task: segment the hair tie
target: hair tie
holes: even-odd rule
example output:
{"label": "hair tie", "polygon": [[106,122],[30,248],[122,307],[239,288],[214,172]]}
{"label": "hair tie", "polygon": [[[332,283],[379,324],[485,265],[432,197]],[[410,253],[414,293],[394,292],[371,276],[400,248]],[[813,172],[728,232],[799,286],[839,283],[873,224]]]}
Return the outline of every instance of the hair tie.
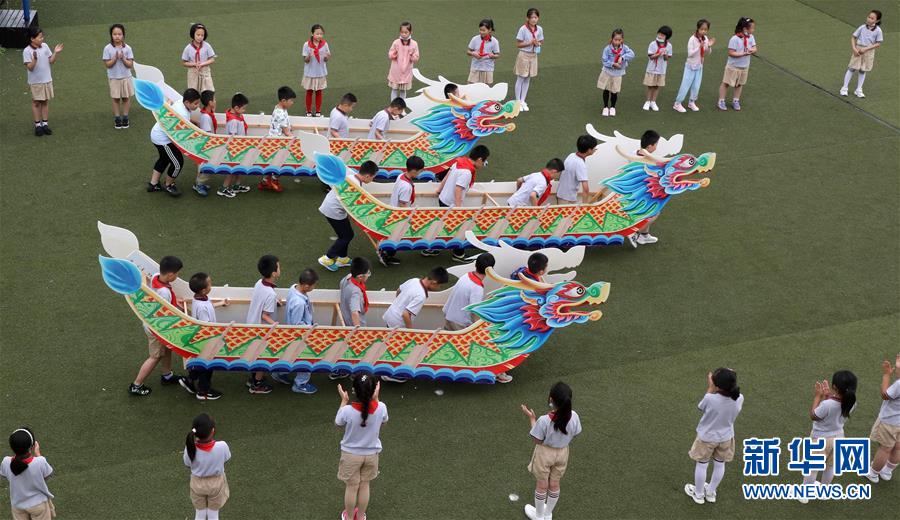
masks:
{"label": "hair tie", "polygon": [[197,432],[195,428],[192,428],[191,432],[194,434],[198,433]]}
{"label": "hair tie", "polygon": [[366,381],[367,377],[367,375],[365,374],[361,376],[361,381],[364,382]]}
{"label": "hair tie", "polygon": [[29,430],[21,428],[14,431],[13,434],[18,433],[16,432],[22,431],[29,435],[30,441],[30,446],[34,446],[34,438],[32,434]]}

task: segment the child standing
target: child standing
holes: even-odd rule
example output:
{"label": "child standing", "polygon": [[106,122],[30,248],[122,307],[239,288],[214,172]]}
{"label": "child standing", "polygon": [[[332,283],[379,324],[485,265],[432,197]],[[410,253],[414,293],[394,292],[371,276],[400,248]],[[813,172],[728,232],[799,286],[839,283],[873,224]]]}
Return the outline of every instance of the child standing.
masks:
{"label": "child standing", "polygon": [[[275,290],[277,281],[281,273],[280,263],[277,257],[273,255],[264,255],[259,259],[257,267],[261,277],[254,286],[248,311],[246,323],[253,324],[273,325],[277,323],[275,318],[277,307],[283,304],[278,300]],[[269,394],[272,390],[272,386],[264,380],[264,372],[256,372],[251,375],[247,385],[251,394]]]}
{"label": "child standing", "polygon": [[585,159],[594,153],[598,144],[597,139],[590,135],[585,134],[578,138],[576,144],[576,152],[570,153],[564,161],[564,169],[561,173],[557,190],[557,204],[578,204],[578,190],[581,189],[584,203],[589,202],[591,196]]}
{"label": "child standing", "polygon": [[474,315],[466,310],[467,306],[481,302],[484,297],[484,279],[486,275],[486,268],[495,266],[495,258],[489,253],[482,253],[476,259],[474,272],[470,272],[460,278],[454,286],[442,310],[445,316],[444,330],[457,331],[465,329],[476,321]]}
{"label": "child standing", "polygon": [[54,496],[47,487],[46,480],[53,473],[53,469],[41,454],[39,445],[30,429],[22,427],[16,430],[9,436],[9,444],[15,456],[4,457],[0,463],[0,475],[9,480],[10,499],[12,518],[18,520],[50,520],[57,515],[52,500]]}
{"label": "child standing", "polygon": [[110,28],[110,43],[103,48],[102,59],[106,67],[116,129],[124,129],[129,128],[129,121],[130,99],[134,94],[134,90],[131,73],[134,57],[132,49],[124,40],[125,30],[123,24],[113,24]]}
{"label": "child standing", "polygon": [[518,31],[516,36],[518,52],[514,69],[514,73],[517,77],[515,87],[516,99],[520,101],[520,108],[523,112],[529,110],[526,100],[531,78],[536,76],[538,72],[538,56],[541,51],[544,39],[543,29],[538,24],[540,16],[539,10],[535,8],[529,8],[526,13],[526,22]]}
{"label": "child standing", "polygon": [[[249,101],[247,97],[239,92],[232,97],[231,104],[231,108],[227,110],[225,114],[226,120],[226,134],[236,136],[245,136],[247,133],[248,126],[244,118],[244,114]],[[217,190],[217,195],[223,196],[227,198],[233,198],[239,193],[245,193],[250,191],[250,186],[244,185],[237,182],[238,175],[227,175],[222,187]]]}
{"label": "child standing", "polygon": [[[882,402],[878,417],[870,432],[870,439],[879,445],[871,465],[870,471],[866,476],[872,483],[877,483],[880,479],[891,480],[893,471],[900,462],[900,353],[895,358],[894,366],[886,359],[882,364],[883,374],[880,387]],[[891,375],[893,371],[896,380],[891,384]]]}
{"label": "child standing", "polygon": [[327,87],[327,62],[331,56],[330,48],[324,38],[324,30],[321,24],[314,24],[310,29],[311,37],[303,44],[302,55],[304,63],[304,69],[301,87],[306,91],[305,104],[307,117],[313,116],[312,108],[313,98],[315,94],[315,117],[322,117],[321,110],[323,90]]}
{"label": "child standing", "polygon": [[[697,436],[688,455],[696,462],[694,483],[685,484],[684,490],[698,505],[707,502],[714,503],[716,499],[716,490],[724,475],[725,463],[733,460],[735,448],[734,423],[741,410],[744,400],[736,381],[736,373],[730,368],[721,368],[707,374],[707,391],[697,408],[704,413],[696,429]],[[710,457],[714,459],[714,468],[709,484],[705,482]]]}
{"label": "child standing", "polygon": [[191,469],[190,490],[190,497],[195,510],[195,520],[218,520],[220,510],[228,500],[230,491],[225,472],[225,464],[232,456],[227,442],[215,440],[215,422],[208,414],[202,413],[193,420],[191,431],[187,434],[183,456],[183,463]]}
{"label": "child standing", "polygon": [[[213,133],[217,133],[218,127],[215,114],[216,104],[214,91],[202,91],[200,99],[201,106],[199,120],[199,128],[206,132]],[[202,197],[208,196],[210,188],[206,183],[210,178],[210,174],[200,172],[199,166],[196,178],[196,180],[192,188],[196,193]]]}
{"label": "child standing", "polygon": [[48,123],[49,100],[54,97],[54,93],[50,66],[57,60],[59,54],[63,49],[63,43],[57,44],[52,51],[44,41],[43,31],[40,27],[34,26],[29,28],[29,35],[30,43],[23,51],[23,62],[27,70],[27,81],[30,88],[32,99],[32,111],[35,128],[35,136],[53,135]]}
{"label": "child standing", "polygon": [[403,98],[397,97],[390,102],[389,106],[375,114],[370,122],[370,128],[366,139],[375,140],[385,140],[386,133],[388,132],[391,120],[402,116],[407,106]]}
{"label": "child standing", "polygon": [[472,56],[470,72],[468,79],[468,84],[479,83],[485,83],[489,85],[493,84],[493,73],[495,66],[495,60],[500,57],[500,49],[499,40],[493,37],[494,25],[492,19],[482,19],[479,24],[479,35],[474,36],[470,41],[467,50],[467,55]]}
{"label": "child standing", "polygon": [[[332,188],[327,194],[319,208],[319,212],[324,216],[338,237],[324,255],[318,258],[318,263],[328,270],[334,272],[340,268],[350,266],[350,259],[348,255],[348,247],[355,235],[348,215],[340,200],[336,189]],[[356,179],[360,184],[366,184],[372,182],[378,170],[377,165],[371,161],[365,161],[360,167],[359,172],[354,174]]]}
{"label": "child standing", "polygon": [[867,16],[866,23],[857,28],[852,35],[851,42],[852,54],[840,93],[841,96],[847,96],[849,83],[852,78],[853,72],[858,72],[858,80],[856,89],[854,93],[859,98],[865,98],[862,88],[867,72],[873,69],[875,51],[881,44],[883,40],[883,33],[881,27],[882,12],[878,10],[871,10]]}
{"label": "child standing", "polygon": [[[402,174],[398,176],[393,186],[390,201],[391,207],[411,207],[415,201],[415,181],[418,176],[425,166],[424,161],[421,157],[413,155],[406,160],[406,169]],[[379,250],[378,253],[380,263],[386,267],[393,265],[399,265],[400,261],[396,256],[396,250],[387,251]]]}
{"label": "child standing", "polygon": [[339,383],[338,392],[342,400],[334,421],[336,426],[344,429],[343,437],[340,443],[341,453],[337,477],[345,483],[344,509],[341,513],[341,520],[365,520],[370,496],[370,481],[378,476],[379,455],[382,450],[380,435],[381,426],[389,420],[386,404],[379,402],[380,384],[374,376],[363,374],[354,378],[352,386],[357,400],[351,403],[348,394]]}
{"label": "child standing", "polygon": [[559,158],[554,158],[549,161],[544,169],[539,172],[532,173],[526,176],[521,177],[516,180],[517,191],[507,200],[507,204],[511,207],[528,206],[541,206],[548,199],[552,189],[552,181],[559,179],[560,173],[564,168],[563,162]]}
{"label": "child standing", "polygon": [[357,100],[356,96],[351,93],[345,93],[342,97],[338,105],[332,109],[329,118],[329,138],[345,139],[349,138],[349,115],[355,107]]}
{"label": "child standing", "polygon": [[[313,269],[306,269],[300,274],[298,283],[291,286],[286,304],[285,321],[287,325],[299,325],[312,326],[314,321],[313,307],[308,294],[314,290],[319,279],[318,275]],[[299,372],[292,378],[289,373],[276,372],[271,375],[274,380],[284,384],[291,384],[293,393],[313,394],[317,391],[317,387],[309,382],[311,374],[307,372]]]}
{"label": "child standing", "polygon": [[758,51],[753,33],[755,29],[755,23],[751,18],[741,17],[735,28],[735,34],[730,38],[728,46],[728,56],[722,83],[719,88],[719,97],[717,106],[719,110],[727,110],[725,99],[729,85],[735,89],[732,103],[733,109],[737,111],[741,111],[740,98],[743,87],[747,81],[751,56]]}
{"label": "child standing", "polygon": [[412,71],[420,56],[417,42],[411,38],[412,26],[410,22],[405,21],[400,24],[399,36],[390,46],[388,56],[391,63],[387,77],[388,85],[391,90],[390,100],[407,97],[407,91],[412,87]]}
{"label": "child standing", "polygon": [[558,382],[550,389],[549,400],[550,412],[537,418],[533,410],[523,404],[519,406],[529,420],[531,428],[530,435],[535,445],[531,461],[527,467],[536,479],[534,498],[534,505],[526,504],[524,508],[526,516],[532,520],[550,520],[560,495],[560,482],[565,473],[569,456],[569,443],[583,431],[578,414],[572,408],[572,390],[566,383]]}
{"label": "child standing", "polygon": [[184,49],[181,58],[183,66],[187,68],[187,86],[201,92],[205,90],[215,91],[210,66],[214,63],[217,56],[211,45],[207,42],[208,34],[207,28],[202,23],[193,23],[189,30],[191,41]]}
{"label": "child standing", "polygon": [[658,29],[656,39],[649,44],[647,53],[649,59],[643,82],[647,89],[647,95],[646,100],[643,106],[643,110],[647,110],[658,111],[659,109],[656,103],[660,88],[665,86],[668,59],[673,55],[672,45],[669,41],[672,36],[672,29],[668,26],[663,26]]}
{"label": "child standing", "polygon": [[610,41],[603,50],[601,58],[603,66],[601,73],[598,78],[597,87],[602,90],[604,107],[602,113],[604,117],[616,115],[616,105],[618,94],[621,89],[622,78],[626,73],[627,66],[635,56],[634,52],[624,43],[624,31],[618,27],[612,33]]}
{"label": "child standing", "polygon": [[703,63],[706,55],[710,53],[715,42],[714,38],[706,37],[711,25],[706,19],[700,19],[697,23],[695,32],[688,41],[687,48],[687,54],[682,81],[675,99],[673,109],[683,114],[687,111],[682,103],[690,90],[688,109],[695,112],[700,110],[696,104],[702,79]]}
{"label": "child standing", "polygon": [[395,298],[383,316],[385,324],[388,328],[395,328],[404,327],[408,329],[413,328],[413,321],[420,312],[428,296],[428,291],[439,291],[442,285],[448,282],[449,278],[447,270],[442,267],[435,267],[424,278],[412,278],[403,283],[396,292]]}
{"label": "child standing", "polygon": [[[277,94],[279,101],[273,110],[270,122],[270,127],[267,135],[270,137],[293,137],[292,128],[288,109],[293,105],[296,98],[296,93],[288,86],[283,86],[278,89]],[[267,174],[258,185],[258,190],[268,190],[282,193],[283,189],[276,174]]]}
{"label": "child standing", "polygon": [[[158,121],[151,129],[150,138],[158,153],[158,158],[154,165],[150,181],[147,188],[147,192],[157,192],[165,190],[171,197],[178,197],[182,194],[175,184],[175,180],[179,174],[184,163],[184,158],[179,148],[175,146]],[[173,102],[172,107],[185,121],[190,121],[190,113],[200,105],[200,94],[196,89],[189,88],[184,91],[181,102]],[[160,186],[159,181],[164,172],[166,176],[165,187]]]}
{"label": "child standing", "polygon": [[[206,273],[200,272],[193,275],[189,281],[189,287],[194,294],[191,307],[191,316],[195,319],[210,323],[217,323],[215,307],[228,306],[230,300],[226,299],[215,302],[210,301],[208,296],[212,288],[211,277]],[[196,398],[201,401],[208,400],[218,400],[223,394],[210,386],[213,374],[213,370],[191,369],[188,373],[188,379],[196,390]]]}

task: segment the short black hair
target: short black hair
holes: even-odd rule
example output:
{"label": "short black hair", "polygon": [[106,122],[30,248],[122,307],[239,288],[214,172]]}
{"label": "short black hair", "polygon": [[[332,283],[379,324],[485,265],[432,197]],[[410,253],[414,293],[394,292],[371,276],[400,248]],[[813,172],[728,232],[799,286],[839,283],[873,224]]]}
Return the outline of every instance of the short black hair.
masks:
{"label": "short black hair", "polygon": [[366,274],[370,272],[371,267],[370,263],[368,259],[364,257],[356,257],[351,260],[350,269],[351,276],[354,277]]}
{"label": "short black hair", "polygon": [[312,269],[305,269],[300,273],[298,281],[300,285],[313,285],[317,283],[319,279],[319,277],[316,271]]}
{"label": "short black hair", "polygon": [[273,255],[264,255],[259,260],[257,266],[259,273],[265,278],[270,278],[272,275],[278,268],[279,259]]}
{"label": "short black hair", "polygon": [[528,259],[527,264],[528,270],[535,274],[546,269],[549,261],[547,256],[539,252],[535,252],[530,255]]}
{"label": "short black hair", "polygon": [[192,88],[187,88],[183,93],[183,102],[194,102],[200,99],[200,93],[196,89]]}
{"label": "short black hair", "polygon": [[209,275],[204,272],[198,272],[191,276],[189,283],[189,288],[193,293],[198,294],[205,289],[209,284]]}
{"label": "short black hair", "polygon": [[406,109],[407,107],[406,103],[404,99],[400,97],[396,97],[391,101],[390,106],[391,107],[395,108]]}
{"label": "short black hair", "polygon": [[427,278],[440,284],[446,284],[449,280],[449,275],[447,269],[439,266],[434,268],[427,273]]}
{"label": "short black hair", "polygon": [[596,148],[598,144],[597,139],[590,135],[585,134],[578,137],[576,144],[577,150],[580,153],[585,153],[591,149]]}
{"label": "short black hair", "polygon": [[406,166],[407,170],[420,170],[424,169],[425,165],[424,160],[418,156],[414,155],[409,157],[406,162]]}
{"label": "short black hair", "polygon": [[177,257],[173,256],[165,256],[160,260],[159,265],[159,273],[162,274],[177,273],[183,268],[183,264],[181,260]]}
{"label": "short black hair", "polygon": [[449,83],[444,86],[444,98],[449,99],[450,94],[454,92],[457,92],[457,94],[453,94],[456,95],[458,94],[458,89],[459,89],[458,85],[457,85],[453,83]]}
{"label": "short black hair", "polygon": [[471,150],[469,154],[469,158],[474,161],[480,159],[485,161],[490,157],[490,152],[488,148],[484,145],[477,145]]}
{"label": "short black hair", "polygon": [[28,35],[29,39],[33,39],[40,35],[43,31],[41,27],[37,26],[33,26],[28,29]]}
{"label": "short black hair", "polygon": [[370,160],[364,162],[360,165],[359,174],[362,175],[371,175],[373,176],[377,174],[378,170],[378,165],[374,162]]}
{"label": "short black hair", "polygon": [[646,149],[647,146],[654,145],[658,143],[660,139],[659,133],[651,129],[644,132],[641,137],[640,144],[642,149]]}
{"label": "short black hair", "polygon": [[343,95],[341,99],[339,104],[353,104],[358,102],[357,97],[352,93],[348,92]]}
{"label": "short black hair", "polygon": [[482,253],[476,258],[475,267],[477,273],[481,274],[485,274],[487,267],[494,267],[496,262],[494,256],[490,253]]}
{"label": "short black hair", "polygon": [[493,20],[489,18],[484,18],[486,19],[482,19],[479,23],[479,27],[484,27],[492,31],[494,31],[494,24]]}
{"label": "short black hair", "polygon": [[287,86],[281,86],[277,91],[278,100],[280,101],[294,99],[297,97],[295,91],[291,87]]}
{"label": "short black hair", "polygon": [[409,31],[410,32],[412,32],[412,26],[411,22],[407,21],[403,21],[400,25],[400,28],[406,27]]}
{"label": "short black hair", "polygon": [[666,37],[665,38],[667,41],[672,38],[673,33],[672,29],[668,26],[667,25],[663,25],[658,29],[657,34],[662,34]]}
{"label": "short black hair", "polygon": [[193,40],[195,36],[196,31],[202,28],[204,31],[204,42],[208,41],[209,34],[208,30],[204,24],[200,23],[195,23],[190,26],[189,33],[190,38]]}
{"label": "short black hair", "polygon": [[231,108],[237,107],[241,107],[245,106],[249,104],[249,99],[242,93],[238,92],[232,97],[231,102]]}
{"label": "short black hair", "polygon": [[536,8],[529,8],[526,13],[526,18],[530,18],[532,14],[536,15],[540,18],[540,13],[538,9]]}
{"label": "short black hair", "polygon": [[205,107],[212,101],[215,99],[215,92],[210,90],[204,90],[200,96],[201,105]]}
{"label": "short black hair", "polygon": [[562,160],[558,158],[550,159],[546,165],[546,169],[550,170],[563,171],[564,167],[564,164]]}

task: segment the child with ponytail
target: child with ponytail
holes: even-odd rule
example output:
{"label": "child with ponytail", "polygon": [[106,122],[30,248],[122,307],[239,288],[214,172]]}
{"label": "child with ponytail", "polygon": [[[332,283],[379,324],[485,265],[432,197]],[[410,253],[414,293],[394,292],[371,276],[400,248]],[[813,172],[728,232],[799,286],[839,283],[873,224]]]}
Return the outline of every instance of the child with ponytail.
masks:
{"label": "child with ponytail", "polygon": [[[696,429],[697,436],[688,455],[696,462],[694,483],[685,484],[684,490],[698,505],[707,502],[714,503],[716,499],[716,490],[724,475],[725,463],[733,460],[735,448],[734,429],[733,425],[742,407],[744,399],[737,384],[735,371],[728,368],[720,368],[707,374],[707,391],[697,408],[704,413]],[[709,483],[705,483],[710,458],[714,459],[713,473]]]}
{"label": "child with ponytail", "polygon": [[195,509],[195,520],[218,520],[220,510],[228,500],[230,492],[223,466],[231,457],[230,449],[226,442],[215,440],[215,421],[207,414],[203,413],[194,418],[192,428],[186,437],[183,463],[191,469],[190,496]]}
{"label": "child with ponytail", "polygon": [[[877,483],[881,480],[889,481],[892,477],[892,472],[900,462],[900,354],[897,354],[893,366],[887,359],[882,362],[882,379],[880,387],[882,402],[877,419],[872,428],[870,435],[870,440],[879,446],[874,456],[869,472],[866,476],[872,483]],[[891,382],[891,375],[894,374],[895,380]]]}
{"label": "child with ponytail", "polygon": [[536,484],[534,498],[534,505],[528,504],[524,507],[526,516],[532,520],[550,520],[560,494],[560,481],[566,470],[569,454],[568,446],[574,437],[580,434],[582,430],[579,415],[572,410],[572,390],[566,383],[558,382],[550,389],[549,400],[550,412],[537,418],[533,410],[522,404],[521,409],[529,420],[531,427],[530,434],[535,445],[531,461],[528,466],[529,471],[536,477]]}
{"label": "child with ponytail", "polygon": [[9,444],[15,456],[4,457],[0,466],[0,474],[9,481],[12,518],[16,520],[49,520],[56,515],[52,500],[53,496],[50,492],[45,481],[54,471],[41,454],[39,445],[30,429],[24,427],[14,431],[9,438]]}
{"label": "child with ponytail", "polygon": [[[314,24],[310,31],[310,38],[303,44],[302,53],[304,64],[303,78],[300,86],[306,91],[305,104],[307,117],[322,117],[321,110],[323,90],[327,87],[327,63],[331,56],[330,48],[324,37],[324,30],[321,24]],[[315,112],[313,115],[313,97],[315,97]]]}
{"label": "child with ponytail", "polygon": [[345,429],[341,444],[341,455],[337,477],[345,483],[344,508],[341,514],[341,520],[365,520],[370,494],[369,482],[378,476],[379,453],[383,450],[379,435],[382,425],[388,421],[388,414],[386,405],[378,400],[380,389],[379,379],[367,373],[354,377],[352,385],[356,400],[350,404],[349,394],[339,384],[337,388],[341,401],[335,420],[335,426]]}

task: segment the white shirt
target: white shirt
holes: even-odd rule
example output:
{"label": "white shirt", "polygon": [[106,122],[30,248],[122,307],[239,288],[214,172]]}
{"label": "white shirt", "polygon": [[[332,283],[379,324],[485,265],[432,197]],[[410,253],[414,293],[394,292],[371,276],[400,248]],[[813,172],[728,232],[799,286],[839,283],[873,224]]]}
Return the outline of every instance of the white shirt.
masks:
{"label": "white shirt", "polygon": [[194,47],[193,42],[189,42],[183,51],[181,60],[187,62],[203,62],[216,57],[215,52],[210,44],[204,41],[201,46],[199,54],[199,61],[197,58],[197,49]]}
{"label": "white shirt", "polygon": [[395,181],[390,199],[390,206],[399,207],[400,203],[410,206],[413,193],[413,187],[410,181],[406,180],[401,173]]}
{"label": "white shirt", "polygon": [[467,273],[460,278],[454,286],[445,304],[442,309],[447,321],[460,325],[465,326],[472,324],[476,320],[470,312],[465,310],[466,306],[477,303],[482,301],[484,297],[484,287],[472,280],[473,273]]}
{"label": "white shirt", "polygon": [[[729,40],[728,49],[734,51],[741,53],[745,52],[750,48],[756,47],[755,39],[753,35],[749,35],[747,43],[748,47],[744,46],[743,38],[733,34]],[[746,55],[739,57],[733,57],[729,55],[727,58],[727,66],[732,68],[745,69],[749,67],[751,59],[751,55]]]}
{"label": "white shirt", "polygon": [[201,111],[199,117],[199,128],[204,131],[212,133],[214,130],[212,117],[208,114]]}
{"label": "white shirt", "polygon": [[467,169],[457,167],[457,163],[454,163],[447,174],[447,179],[439,195],[439,201],[444,203],[448,207],[455,207],[455,187],[458,186],[462,188],[462,200],[464,201],[467,193],[469,189],[472,178],[472,172]]}
{"label": "white shirt", "polygon": [[273,110],[270,122],[270,127],[267,135],[270,137],[281,136],[285,136],[282,129],[285,128],[290,128],[291,125],[289,115],[286,109],[276,106]]}
{"label": "white shirt", "polygon": [[229,135],[235,135],[242,136],[246,135],[246,133],[244,125],[244,121],[238,119],[234,119],[228,120],[226,117],[226,133]]}
{"label": "white shirt", "polygon": [[190,460],[186,447],[183,453],[183,460],[185,465],[191,468],[191,475],[199,477],[206,477],[224,474],[224,465],[231,457],[230,449],[226,442],[222,441],[216,441],[209,452],[197,448],[194,461]]}
{"label": "white shirt", "polygon": [[335,426],[344,427],[344,434],[340,444],[342,451],[357,455],[372,455],[382,452],[382,445],[379,437],[381,426],[389,420],[387,408],[383,402],[378,402],[374,412],[369,414],[366,420],[366,427],[362,426],[361,411],[357,410],[350,404],[344,406],[339,409],[335,418]]}
{"label": "white shirt", "polygon": [[[494,71],[495,67],[495,60],[486,57],[482,58],[471,57],[471,70],[478,71]],[[491,35],[490,41],[484,41],[484,47],[483,51],[485,55],[492,54],[500,54],[500,49],[499,40]],[[481,50],[482,39],[480,34],[472,38],[468,46],[469,50],[473,51],[477,53]]]}
{"label": "white shirt", "polygon": [[319,49],[319,60],[316,57],[307,39],[302,48],[302,55],[305,59],[309,55],[310,59],[308,63],[304,61],[304,77],[320,77],[327,76],[327,63],[325,60],[325,56],[330,53],[330,48],[327,42]]}
{"label": "white shirt", "polygon": [[340,281],[340,302],[339,307],[346,326],[353,326],[352,316],[352,312],[357,312],[360,320],[360,326],[366,326],[366,316],[364,296],[360,288],[350,281],[352,275],[350,273]]}
{"label": "white shirt", "polygon": [[535,172],[523,177],[523,182],[519,189],[509,198],[507,202],[510,207],[527,206],[531,206],[531,200],[530,195],[533,193],[540,199],[547,187],[547,181],[542,172]]}
{"label": "white shirt", "polygon": [[648,55],[648,63],[646,71],[647,73],[665,75],[667,70],[667,65],[668,61],[665,57],[671,57],[673,54],[673,50],[671,42],[666,42],[665,51],[664,55],[657,58],[649,58],[649,56],[657,53],[659,49],[658,42],[655,40],[649,44],[647,53]]}
{"label": "white shirt", "polygon": [[274,288],[269,286],[265,285],[262,278],[255,283],[253,290],[246,320],[247,324],[261,324],[265,323],[262,319],[262,312],[268,313],[273,320],[275,316],[277,305],[277,297]]}
{"label": "white shirt", "polygon": [[541,440],[543,445],[552,448],[562,448],[567,446],[573,438],[581,433],[582,429],[578,414],[573,409],[571,417],[566,426],[566,433],[565,434],[555,429],[554,424],[549,414],[540,416],[535,423],[530,432],[531,436],[536,439]]}
{"label": "white shirt", "polygon": [[349,129],[348,116],[336,107],[331,110],[329,121],[329,128],[338,132],[339,136],[343,138],[349,138]]}
{"label": "white shirt", "polygon": [[52,474],[53,470],[44,457],[35,456],[26,470],[18,475],[13,475],[11,468],[12,457],[6,456],[0,463],[0,475],[9,480],[11,506],[20,509],[27,509],[38,505],[54,497],[50,492],[46,484],[45,479]]}
{"label": "white shirt", "polygon": [[318,209],[321,214],[333,220],[343,220],[348,218],[348,214],[342,205],[338,197],[337,190],[333,187],[326,195]]}
{"label": "white shirt", "polygon": [[[171,140],[158,122],[152,127],[150,134],[151,142],[157,145],[162,146],[173,142]],[[172,108],[177,114],[181,115],[184,120],[189,123],[190,121],[190,113],[187,109],[182,101],[173,101]]]}
{"label": "white shirt", "polygon": [[370,129],[367,138],[370,139],[377,139],[375,134],[376,130],[380,131],[384,135],[388,130],[390,125],[391,115],[385,110],[381,110],[374,115],[370,123]]}
{"label": "white shirt", "polygon": [[123,48],[115,47],[112,43],[105,45],[102,56],[102,60],[107,61],[114,58],[120,49],[123,53],[123,59],[117,59],[112,67],[107,68],[107,74],[109,79],[122,79],[131,77],[131,71],[124,63],[125,59],[134,60],[133,50],[128,44],[124,44]]}
{"label": "white shirt", "polygon": [[742,407],[745,396],[741,395],[735,401],[731,397],[716,393],[707,393],[698,404],[698,408],[704,413],[696,429],[699,438],[703,441],[713,443],[724,442],[734,437],[733,424]]}
{"label": "white shirt", "polygon": [[386,325],[391,328],[400,327],[405,326],[402,315],[404,311],[408,311],[414,319],[420,312],[428,296],[420,278],[414,278],[405,282],[399,287],[397,295],[383,316]]}
{"label": "white shirt", "polygon": [[578,194],[581,181],[588,181],[588,175],[585,160],[573,152],[568,155],[564,162],[564,171],[561,172],[557,190],[557,197],[563,201],[574,202],[578,201]]}
{"label": "white shirt", "polygon": [[864,23],[854,31],[853,35],[857,40],[857,45],[863,47],[867,47],[875,43],[883,41],[883,33],[880,26],[876,25],[874,30],[870,30]]}
{"label": "white shirt", "polygon": [[899,379],[889,386],[886,392],[890,400],[883,400],[879,413],[878,418],[882,423],[888,424],[894,426],[900,426],[900,379]]}
{"label": "white shirt", "polygon": [[37,53],[37,57],[36,64],[33,69],[27,72],[27,82],[29,85],[34,84],[40,84],[52,82],[51,67],[49,60],[53,53],[48,44],[43,43],[40,48],[36,49],[30,45],[26,46],[23,51],[23,63],[27,64],[33,61],[33,53]]}
{"label": "white shirt", "polygon": [[[542,43],[544,40],[544,34],[541,26],[537,24],[535,33],[533,35],[526,23],[525,25],[520,26],[515,39],[520,42],[530,42],[535,39]],[[519,48],[520,51],[532,53],[536,52],[536,47],[533,45],[529,45],[524,47]]]}
{"label": "white shirt", "polygon": [[[813,421],[811,436],[814,438],[844,436],[844,425],[847,419],[841,412],[841,402],[833,399],[826,399],[820,403],[814,411],[815,416],[819,418],[819,421]],[[855,410],[857,404],[854,404],[851,413]]]}
{"label": "white shirt", "polygon": [[191,316],[195,319],[212,323],[217,323],[215,308],[213,304],[209,299],[205,300],[200,300],[195,297],[192,301],[191,312]]}

